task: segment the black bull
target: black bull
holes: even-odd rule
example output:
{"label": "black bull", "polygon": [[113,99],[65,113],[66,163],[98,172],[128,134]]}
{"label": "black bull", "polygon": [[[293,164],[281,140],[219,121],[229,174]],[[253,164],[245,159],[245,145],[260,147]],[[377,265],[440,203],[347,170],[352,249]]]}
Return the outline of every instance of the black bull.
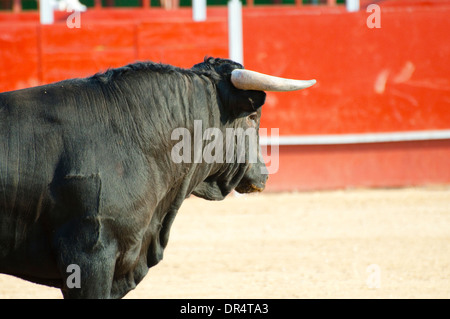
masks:
{"label": "black bull", "polygon": [[[211,200],[221,200],[234,189],[244,193],[263,189],[268,175],[260,172],[264,165],[259,156],[256,164],[236,162],[210,163],[175,163],[171,158],[171,149],[178,142],[171,140],[171,132],[180,126],[192,131],[194,120],[201,120],[204,128],[213,127],[220,129],[258,127],[265,93],[261,91],[239,90],[230,82],[230,71],[243,66],[228,60],[210,58],[188,70],[154,63],[136,63],[84,79],[73,79],[42,86],[0,94],[0,272],[13,275],[34,282],[60,288],[65,298],[120,298],[136,286],[153,266],[161,260],[168,241],[170,227],[184,199],[191,194]],[[68,284],[72,265],[79,267],[79,284],[74,286]]]}

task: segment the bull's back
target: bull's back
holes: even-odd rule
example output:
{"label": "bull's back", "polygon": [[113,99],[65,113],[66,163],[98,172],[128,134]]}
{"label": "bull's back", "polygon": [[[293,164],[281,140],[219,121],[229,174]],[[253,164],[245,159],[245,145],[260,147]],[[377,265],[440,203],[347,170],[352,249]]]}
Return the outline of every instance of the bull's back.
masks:
{"label": "bull's back", "polygon": [[38,229],[40,215],[45,212],[51,201],[48,186],[51,182],[55,166],[60,155],[62,144],[61,136],[56,125],[42,118],[38,98],[33,98],[35,92],[31,89],[0,94],[0,257],[8,255],[11,251],[19,249]]}
{"label": "bull's back", "polygon": [[[55,169],[67,143],[78,134],[85,131],[81,125],[80,118],[79,106],[71,100],[71,96],[75,96],[77,92],[72,92],[68,88],[71,81],[64,81],[58,83],[4,93],[0,94],[0,209],[8,211],[12,210],[23,202],[29,202],[21,205],[29,206],[40,198],[40,194],[46,190],[53,177]],[[26,211],[28,207],[22,207],[22,211]],[[28,201],[21,201],[27,196]]]}
{"label": "bull's back", "polygon": [[[88,199],[86,205],[96,201],[92,197],[98,196],[98,190],[90,192],[101,184],[102,202],[109,204],[104,210],[127,210],[126,204],[131,207],[147,194],[147,178],[144,170],[146,161],[138,148],[131,145],[131,140],[121,132],[130,130],[113,129],[109,126],[105,100],[92,98],[98,93],[92,86],[81,87],[82,82],[77,82],[71,87],[66,86],[67,82],[61,82],[56,84],[0,94],[0,273],[3,260],[7,260],[30,257],[29,252],[21,252],[21,246],[37,248],[33,254],[48,253],[52,232],[68,218],[65,214],[71,214],[70,210],[76,208],[83,209],[83,203],[71,203],[78,198]],[[32,256],[27,260],[42,260]],[[21,262],[12,262],[17,265]]]}
{"label": "bull's back", "polygon": [[[61,95],[65,91],[59,87],[65,83],[60,84],[44,86],[0,94],[0,271],[26,278],[38,272],[40,277],[54,280],[58,276],[52,246],[54,228],[51,224],[54,212],[54,194],[52,194],[52,183],[59,178],[58,169],[70,171],[71,167],[62,167],[62,158],[72,158],[67,148],[74,145],[77,140],[80,146],[79,135],[85,135],[86,130],[80,125],[80,116],[76,110],[80,107],[75,103],[71,103],[70,99]],[[71,151],[76,152],[72,147]]]}

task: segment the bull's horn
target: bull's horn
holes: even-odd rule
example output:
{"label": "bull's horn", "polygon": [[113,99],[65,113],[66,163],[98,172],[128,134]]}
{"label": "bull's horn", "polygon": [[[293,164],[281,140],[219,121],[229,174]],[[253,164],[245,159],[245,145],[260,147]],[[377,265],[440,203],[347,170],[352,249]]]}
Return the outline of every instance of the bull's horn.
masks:
{"label": "bull's horn", "polygon": [[272,91],[292,91],[307,88],[315,84],[317,80],[296,80],[277,77],[264,74],[253,71],[242,69],[234,69],[231,74],[231,81],[236,88],[244,90]]}

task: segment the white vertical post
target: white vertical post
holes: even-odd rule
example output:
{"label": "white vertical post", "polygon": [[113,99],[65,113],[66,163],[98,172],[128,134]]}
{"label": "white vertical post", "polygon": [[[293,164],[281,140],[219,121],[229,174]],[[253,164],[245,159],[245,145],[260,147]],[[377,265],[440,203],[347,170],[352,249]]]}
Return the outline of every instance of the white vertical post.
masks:
{"label": "white vertical post", "polygon": [[240,0],[230,0],[228,3],[228,18],[229,56],[230,59],[236,62],[243,64],[243,46],[242,23],[242,4]]}
{"label": "white vertical post", "polygon": [[54,2],[53,0],[40,0],[39,3],[40,19],[40,23],[43,24],[53,24],[54,22],[54,10],[53,6]]}
{"label": "white vertical post", "polygon": [[360,7],[360,0],[346,0],[346,5],[347,11],[352,12],[359,11]]}
{"label": "white vertical post", "polygon": [[193,20],[196,21],[205,21],[206,19],[206,13],[207,5],[206,0],[194,0],[192,1],[193,15]]}

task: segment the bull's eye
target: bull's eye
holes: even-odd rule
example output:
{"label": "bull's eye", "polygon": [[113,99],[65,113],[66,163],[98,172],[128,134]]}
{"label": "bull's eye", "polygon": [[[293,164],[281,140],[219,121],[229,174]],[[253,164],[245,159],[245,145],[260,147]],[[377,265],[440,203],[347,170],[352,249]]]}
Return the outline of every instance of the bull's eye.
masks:
{"label": "bull's eye", "polygon": [[247,123],[252,126],[256,126],[258,117],[257,112],[254,112],[250,114],[247,117]]}

